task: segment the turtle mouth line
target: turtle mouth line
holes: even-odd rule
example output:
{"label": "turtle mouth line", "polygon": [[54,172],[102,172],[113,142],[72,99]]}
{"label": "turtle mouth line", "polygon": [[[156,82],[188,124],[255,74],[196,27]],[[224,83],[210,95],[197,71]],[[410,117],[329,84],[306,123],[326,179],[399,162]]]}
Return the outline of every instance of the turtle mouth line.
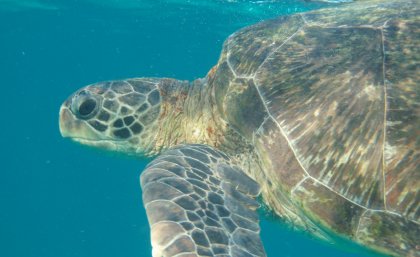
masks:
{"label": "turtle mouth line", "polygon": [[114,150],[119,150],[120,146],[119,147],[118,141],[111,140],[105,139],[90,139],[79,137],[70,137],[70,139],[80,144],[89,146],[98,147],[103,149]]}
{"label": "turtle mouth line", "polygon": [[102,139],[91,139],[80,137],[67,137],[74,141],[85,144],[93,145],[106,144],[111,144],[115,145],[118,144],[119,141],[118,140]]}
{"label": "turtle mouth line", "polygon": [[85,143],[85,142],[88,143],[100,143],[98,142],[109,143],[114,142],[116,141],[105,139],[91,139],[79,137],[76,137],[64,136],[78,142]]}

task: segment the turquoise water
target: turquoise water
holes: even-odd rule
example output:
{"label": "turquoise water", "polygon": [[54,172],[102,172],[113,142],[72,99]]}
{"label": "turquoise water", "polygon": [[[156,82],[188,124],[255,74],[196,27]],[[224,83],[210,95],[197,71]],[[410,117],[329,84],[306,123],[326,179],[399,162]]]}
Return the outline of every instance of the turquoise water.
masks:
{"label": "turquoise water", "polygon": [[[183,79],[192,79],[204,76],[217,61],[223,40],[231,33],[241,27],[268,18],[295,12],[324,7],[326,4],[308,3],[301,1],[188,1],[174,0],[170,1],[64,0],[60,1],[0,0],[0,66],[2,98],[0,105],[2,112],[1,124],[2,160],[0,187],[0,257],[116,257],[149,256],[151,252],[148,225],[142,205],[138,176],[148,160],[140,160],[103,152],[81,146],[61,138],[58,128],[58,110],[61,103],[72,92],[86,84],[98,81],[140,76],[173,77]],[[268,215],[262,215],[262,235],[268,256],[324,256],[339,257],[362,256],[379,256],[351,243],[332,244],[321,242],[305,234],[294,231]]]}

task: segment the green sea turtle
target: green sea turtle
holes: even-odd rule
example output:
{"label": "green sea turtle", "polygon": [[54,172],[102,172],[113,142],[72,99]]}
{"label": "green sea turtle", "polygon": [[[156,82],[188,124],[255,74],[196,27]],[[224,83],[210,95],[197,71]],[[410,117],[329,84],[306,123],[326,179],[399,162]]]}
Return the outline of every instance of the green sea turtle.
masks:
{"label": "green sea turtle", "polygon": [[226,40],[218,63],[205,78],[191,82],[162,78],[138,78],[98,83],[82,88],[64,102],[60,111],[60,128],[62,135],[88,145],[145,156],[157,156],[141,174],[141,183],[144,203],[151,229],[153,256],[265,256],[259,233],[256,196],[261,195],[263,200],[279,217],[316,233],[326,229],[382,252],[398,256],[420,256],[419,196],[420,182],[420,156],[419,41],[420,19],[418,1],[370,1],[353,3],[270,20],[239,30]]}

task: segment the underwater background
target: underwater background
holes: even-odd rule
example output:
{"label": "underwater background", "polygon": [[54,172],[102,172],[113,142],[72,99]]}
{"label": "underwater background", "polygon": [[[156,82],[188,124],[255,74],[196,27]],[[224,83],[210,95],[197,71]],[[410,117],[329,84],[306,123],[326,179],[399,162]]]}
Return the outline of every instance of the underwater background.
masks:
{"label": "underwater background", "polygon": [[[332,6],[327,4],[287,0],[280,1],[186,0],[63,0],[59,1],[25,0],[0,0],[0,25],[1,153],[2,166],[0,170],[0,257],[118,257],[151,256],[149,229],[141,198],[138,176],[149,160],[131,158],[84,147],[60,136],[58,126],[58,108],[68,96],[82,86],[99,81],[145,76],[178,78],[190,80],[204,76],[217,61],[224,39],[237,29],[268,18]],[[268,256],[300,257],[305,256],[345,257],[358,256],[381,256],[345,240],[334,244],[323,242],[304,233],[295,231],[267,213],[261,212],[262,237]]]}

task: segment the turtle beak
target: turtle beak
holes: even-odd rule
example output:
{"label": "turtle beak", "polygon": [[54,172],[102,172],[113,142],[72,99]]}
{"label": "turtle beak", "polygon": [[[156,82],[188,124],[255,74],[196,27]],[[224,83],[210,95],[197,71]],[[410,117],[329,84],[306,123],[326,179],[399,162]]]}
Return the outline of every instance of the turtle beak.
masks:
{"label": "turtle beak", "polygon": [[73,126],[70,124],[72,124],[71,120],[73,120],[71,116],[72,116],[69,109],[61,105],[59,117],[59,122],[60,132],[63,137],[71,137],[71,131]]}
{"label": "turtle beak", "polygon": [[94,140],[98,139],[98,135],[93,130],[85,121],[79,119],[74,115],[70,109],[71,101],[67,99],[60,108],[59,117],[59,125],[61,136],[71,138],[75,140],[82,139],[90,140]]}
{"label": "turtle beak", "polygon": [[59,124],[60,132],[63,137],[72,139],[72,140],[81,144],[100,148],[105,149],[115,150],[117,147],[115,143],[110,140],[108,140],[98,133],[84,120],[82,120],[75,116],[71,110],[71,97],[63,103],[60,108],[59,117]]}
{"label": "turtle beak", "polygon": [[67,100],[61,105],[59,115],[59,124],[60,132],[63,137],[68,137],[72,134],[68,132],[71,130],[70,121],[70,120],[74,119],[71,117],[73,116],[69,108],[70,105],[69,100]]}

